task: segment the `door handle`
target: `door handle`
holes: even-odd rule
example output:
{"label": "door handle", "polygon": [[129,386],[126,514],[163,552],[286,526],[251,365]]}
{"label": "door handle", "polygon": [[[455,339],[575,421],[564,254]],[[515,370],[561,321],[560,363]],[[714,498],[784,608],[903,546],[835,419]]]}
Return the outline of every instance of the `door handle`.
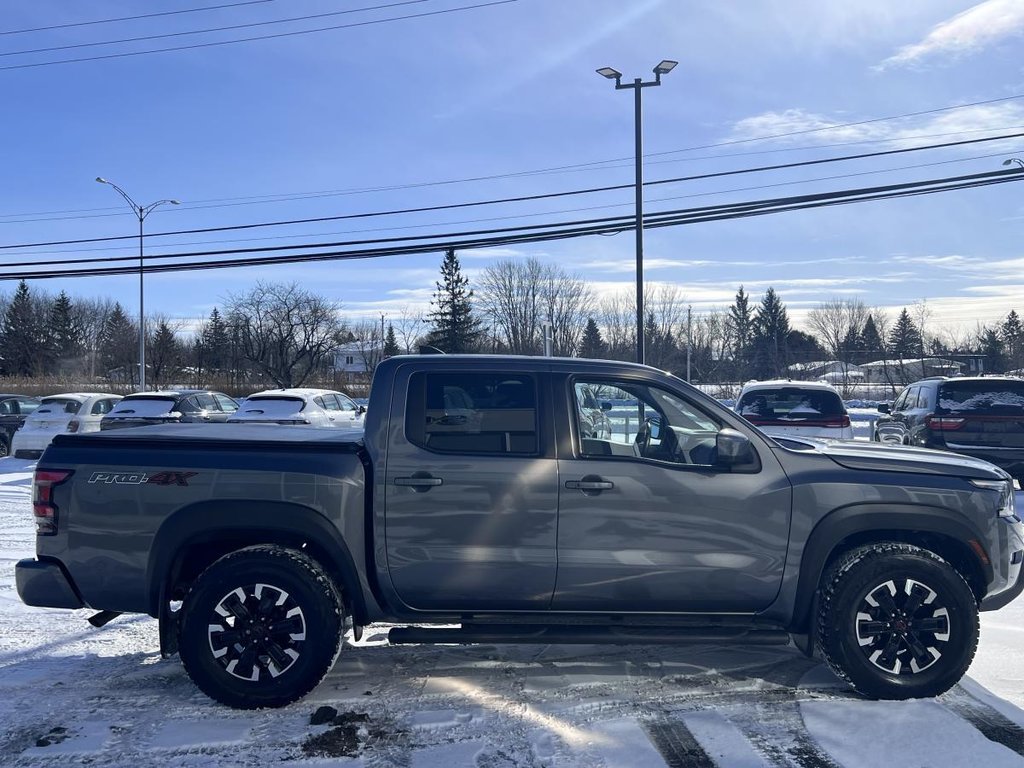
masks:
{"label": "door handle", "polygon": [[423,492],[428,490],[433,487],[441,486],[444,483],[442,478],[433,477],[426,473],[417,473],[409,477],[395,477],[394,482],[395,486],[411,487],[414,491]]}
{"label": "door handle", "polygon": [[564,486],[568,489],[572,489],[584,491],[597,491],[610,490],[614,488],[614,482],[588,477],[577,481],[566,481]]}

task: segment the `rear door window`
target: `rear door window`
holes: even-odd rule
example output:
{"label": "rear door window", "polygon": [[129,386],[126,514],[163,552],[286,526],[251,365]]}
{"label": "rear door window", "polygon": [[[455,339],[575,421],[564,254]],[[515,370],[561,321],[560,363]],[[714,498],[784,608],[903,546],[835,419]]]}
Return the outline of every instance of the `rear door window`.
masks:
{"label": "rear door window", "polygon": [[440,373],[417,373],[410,378],[406,430],[410,442],[428,450],[445,453],[530,455],[538,453],[537,404],[537,386],[533,377],[525,374],[444,372]]}
{"label": "rear door window", "polygon": [[239,406],[233,399],[225,395],[218,393],[214,393],[213,397],[219,405],[222,411],[229,413],[236,412]]}
{"label": "rear door window", "polygon": [[20,399],[18,402],[20,413],[24,415],[33,413],[40,405],[40,401],[25,399]]}
{"label": "rear door window", "polygon": [[1017,416],[1024,416],[1024,381],[996,381],[973,380],[961,382],[949,381],[941,384],[936,412]]}

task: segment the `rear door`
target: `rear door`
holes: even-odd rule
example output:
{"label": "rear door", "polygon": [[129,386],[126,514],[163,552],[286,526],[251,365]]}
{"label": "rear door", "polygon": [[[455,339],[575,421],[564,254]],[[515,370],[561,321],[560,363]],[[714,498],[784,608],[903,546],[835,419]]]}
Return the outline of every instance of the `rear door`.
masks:
{"label": "rear door", "polygon": [[418,610],[544,610],[549,606],[556,576],[557,470],[549,421],[539,417],[548,412],[544,375],[493,370],[478,362],[469,367],[414,372],[411,365],[397,369],[388,436],[385,477],[385,540],[387,569],[395,592],[405,605]]}
{"label": "rear door", "polygon": [[[554,380],[555,397],[567,401],[561,411],[571,443],[560,441],[559,478],[558,578],[552,609],[612,612],[752,612],[770,605],[779,591],[788,544],[792,492],[789,480],[771,452],[758,440],[760,465],[738,473],[716,464],[716,437],[724,422],[709,409],[688,398],[684,391],[639,377],[609,377]],[[611,439],[588,438],[580,427],[578,403],[573,402],[582,382],[600,398],[623,403],[610,411]]]}

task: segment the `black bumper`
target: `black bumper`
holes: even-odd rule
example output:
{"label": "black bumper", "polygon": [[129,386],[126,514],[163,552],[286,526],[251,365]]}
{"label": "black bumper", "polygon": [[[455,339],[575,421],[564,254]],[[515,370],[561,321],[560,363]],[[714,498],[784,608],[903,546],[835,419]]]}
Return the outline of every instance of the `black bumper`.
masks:
{"label": "black bumper", "polygon": [[16,564],[16,583],[18,595],[25,604],[31,606],[75,609],[85,607],[70,579],[59,562],[52,560],[24,559]]}

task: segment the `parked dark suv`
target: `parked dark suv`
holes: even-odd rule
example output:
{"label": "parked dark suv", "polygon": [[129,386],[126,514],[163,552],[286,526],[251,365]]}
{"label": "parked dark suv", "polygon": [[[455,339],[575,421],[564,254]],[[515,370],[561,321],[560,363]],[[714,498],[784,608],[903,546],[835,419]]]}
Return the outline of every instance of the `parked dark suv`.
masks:
{"label": "parked dark suv", "polygon": [[5,457],[9,455],[13,436],[16,431],[23,426],[27,416],[36,410],[40,404],[40,399],[31,397],[9,394],[0,394],[0,457]]}
{"label": "parked dark suv", "polygon": [[101,421],[101,430],[105,430],[165,423],[194,422],[224,422],[238,410],[238,403],[223,393],[205,390],[187,389],[137,393],[124,397]]}
{"label": "parked dark suv", "polygon": [[893,403],[879,405],[878,411],[889,415],[878,418],[872,438],[877,441],[946,450],[986,460],[1004,469],[1024,484],[1024,380],[1010,377],[951,378],[934,377],[916,382],[904,389]]}

